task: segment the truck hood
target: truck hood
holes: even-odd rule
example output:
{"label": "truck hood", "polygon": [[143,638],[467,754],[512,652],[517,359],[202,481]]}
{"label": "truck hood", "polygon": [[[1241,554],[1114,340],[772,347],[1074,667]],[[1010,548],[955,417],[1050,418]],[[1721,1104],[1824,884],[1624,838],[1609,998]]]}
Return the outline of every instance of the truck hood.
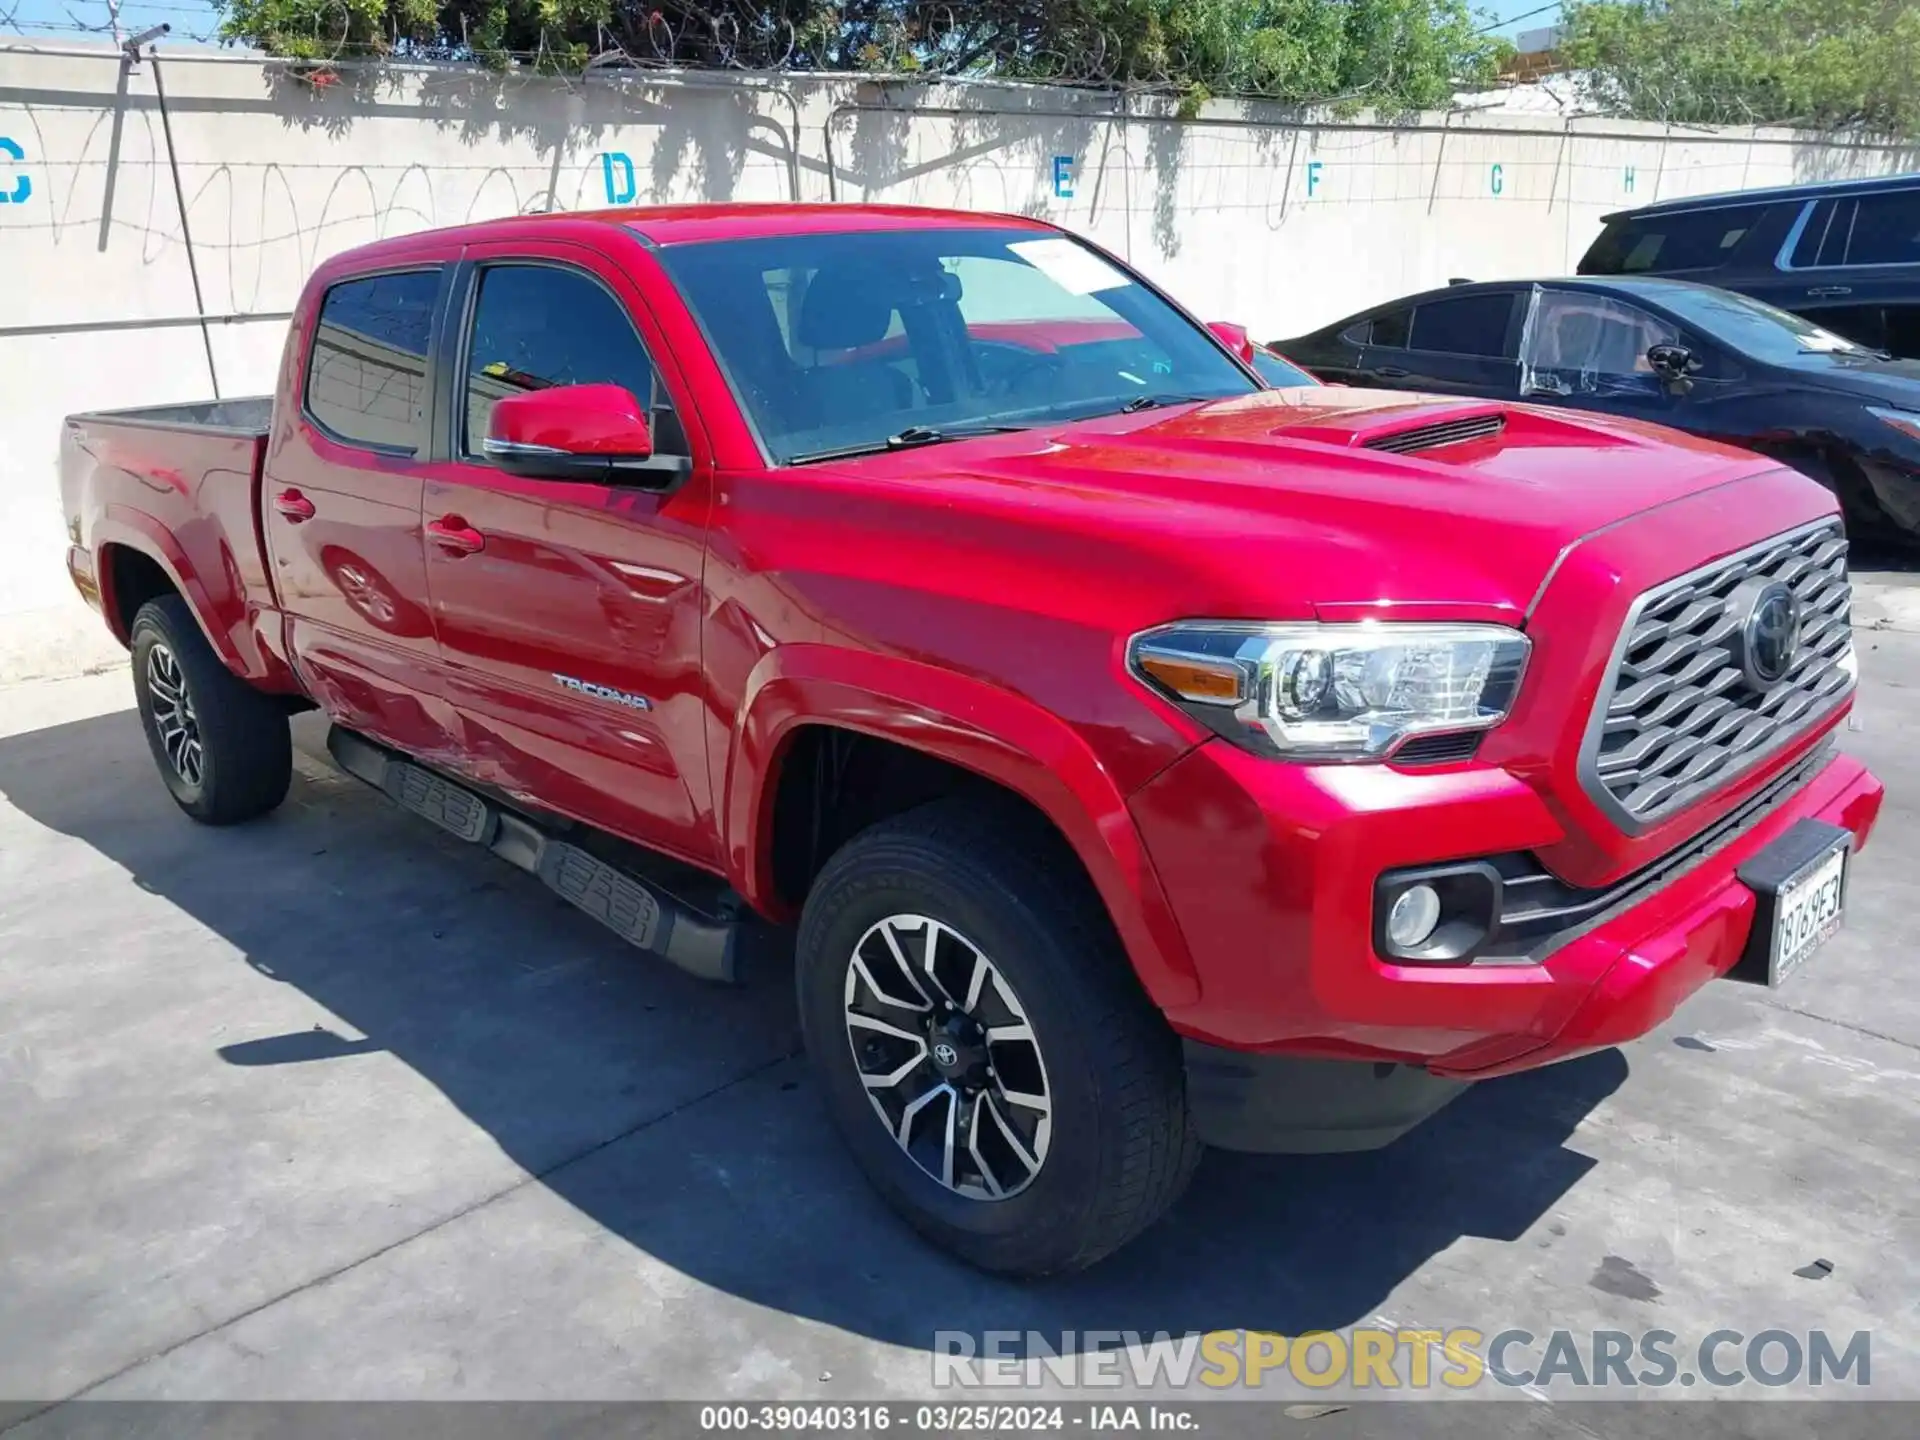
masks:
{"label": "truck hood", "polygon": [[1110,568],[1091,558],[1103,534],[1155,569],[1146,587],[1162,591],[1184,571],[1181,608],[1193,614],[1358,618],[1360,614],[1483,616],[1516,622],[1525,615],[1562,553],[1577,541],[1633,516],[1779,466],[1737,450],[1637,422],[1523,406],[1337,387],[1301,387],[886,454],[832,465],[847,479],[907,481],[905,493],[938,506],[948,534],[960,540],[974,518],[1052,531],[1057,548],[1044,561],[1069,575],[1084,555],[1090,571]]}

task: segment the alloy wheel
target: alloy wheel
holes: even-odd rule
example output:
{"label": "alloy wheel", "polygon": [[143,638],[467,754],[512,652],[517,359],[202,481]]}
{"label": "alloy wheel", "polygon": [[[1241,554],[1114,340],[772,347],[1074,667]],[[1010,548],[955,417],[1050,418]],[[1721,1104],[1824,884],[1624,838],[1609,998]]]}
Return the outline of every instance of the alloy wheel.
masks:
{"label": "alloy wheel", "polygon": [[197,788],[204,776],[204,751],[198,720],[178,660],[166,643],[155,642],[147,651],[146,675],[151,715],[169,764],[182,781]]}
{"label": "alloy wheel", "polygon": [[925,1173],[956,1194],[979,1200],[1009,1199],[1033,1183],[1047,1157],[1052,1132],[1051,1095],[1039,1042],[1017,993],[982,949],[952,927],[928,917],[896,913],[869,927],[849,957],[844,993],[845,1022],[854,1061],[872,1107],[896,1143]]}

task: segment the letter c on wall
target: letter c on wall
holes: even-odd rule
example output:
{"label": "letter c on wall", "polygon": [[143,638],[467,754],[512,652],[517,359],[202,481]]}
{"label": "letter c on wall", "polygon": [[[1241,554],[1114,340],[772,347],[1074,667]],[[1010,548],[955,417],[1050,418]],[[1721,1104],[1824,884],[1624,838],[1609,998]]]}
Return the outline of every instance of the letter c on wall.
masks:
{"label": "letter c on wall", "polygon": [[[21,204],[27,201],[32,191],[31,177],[23,172],[16,174],[10,189],[0,188],[0,204]],[[0,156],[19,163],[25,160],[25,152],[19,144],[9,137],[0,136]]]}

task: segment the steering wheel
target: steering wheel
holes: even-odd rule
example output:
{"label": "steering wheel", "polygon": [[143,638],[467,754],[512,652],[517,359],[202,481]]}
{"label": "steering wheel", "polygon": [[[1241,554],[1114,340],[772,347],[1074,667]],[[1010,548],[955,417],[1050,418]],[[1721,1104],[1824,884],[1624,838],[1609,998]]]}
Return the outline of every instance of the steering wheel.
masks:
{"label": "steering wheel", "polygon": [[991,393],[1003,398],[1012,398],[1030,377],[1044,376],[1042,383],[1049,392],[1055,389],[1068,367],[1068,361],[1056,352],[1023,350],[1009,353],[1004,364],[992,367],[999,373],[983,376]]}

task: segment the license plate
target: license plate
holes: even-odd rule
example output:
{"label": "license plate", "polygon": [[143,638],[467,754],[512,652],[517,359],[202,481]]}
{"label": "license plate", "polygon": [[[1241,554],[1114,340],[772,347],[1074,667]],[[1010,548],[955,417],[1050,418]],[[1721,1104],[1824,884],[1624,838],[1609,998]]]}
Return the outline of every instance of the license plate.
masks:
{"label": "license plate", "polygon": [[1841,845],[1828,853],[1806,877],[1781,892],[1775,916],[1770,984],[1777,986],[1801,967],[1814,951],[1836,932],[1841,924],[1847,850]]}
{"label": "license plate", "polygon": [[1755,921],[1745,955],[1730,976],[1776,988],[1801,969],[1816,950],[1836,933],[1842,922],[1852,837],[1845,829],[1807,820],[1796,826],[1740,868],[1740,877],[1756,895]]}

